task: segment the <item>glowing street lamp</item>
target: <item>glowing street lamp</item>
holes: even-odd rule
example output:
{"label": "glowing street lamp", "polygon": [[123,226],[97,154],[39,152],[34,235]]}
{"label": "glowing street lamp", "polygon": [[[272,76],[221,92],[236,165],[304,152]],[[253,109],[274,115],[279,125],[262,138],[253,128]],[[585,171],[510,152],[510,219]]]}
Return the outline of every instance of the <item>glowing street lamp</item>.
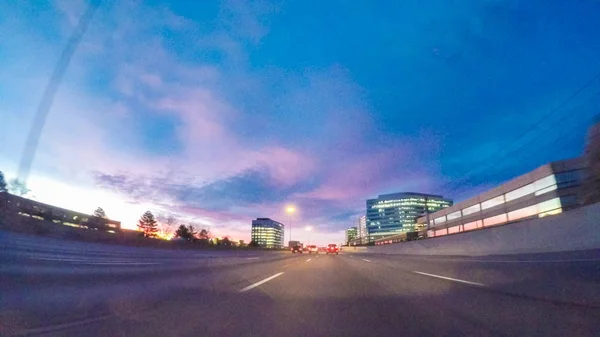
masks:
{"label": "glowing street lamp", "polygon": [[289,237],[289,241],[292,241],[292,214],[296,211],[295,207],[290,205],[286,207],[286,212],[288,213],[289,217]]}
{"label": "glowing street lamp", "polygon": [[311,236],[312,228],[311,226],[307,226],[306,225],[305,230],[309,232],[308,235],[308,243],[310,246],[311,242]]}

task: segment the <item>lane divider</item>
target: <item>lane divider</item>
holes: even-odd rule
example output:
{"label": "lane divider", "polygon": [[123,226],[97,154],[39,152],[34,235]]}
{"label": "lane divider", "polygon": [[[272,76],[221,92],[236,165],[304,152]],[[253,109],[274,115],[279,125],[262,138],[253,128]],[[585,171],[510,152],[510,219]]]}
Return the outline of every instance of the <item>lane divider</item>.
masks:
{"label": "lane divider", "polygon": [[255,283],[244,288],[238,291],[241,293],[248,291],[263,284],[284,274],[284,272],[280,272],[280,273],[274,275]]}
{"label": "lane divider", "polygon": [[463,283],[472,285],[485,287],[485,285],[484,284],[475,282],[458,279],[448,277],[444,276],[426,273],[417,271],[413,271],[414,273],[432,277],[437,278],[443,279],[451,281]]}
{"label": "lane divider", "polygon": [[361,259],[366,262],[371,262],[371,260],[365,259]]}
{"label": "lane divider", "polygon": [[310,262],[312,259],[311,260],[310,258],[306,260],[306,262]]}

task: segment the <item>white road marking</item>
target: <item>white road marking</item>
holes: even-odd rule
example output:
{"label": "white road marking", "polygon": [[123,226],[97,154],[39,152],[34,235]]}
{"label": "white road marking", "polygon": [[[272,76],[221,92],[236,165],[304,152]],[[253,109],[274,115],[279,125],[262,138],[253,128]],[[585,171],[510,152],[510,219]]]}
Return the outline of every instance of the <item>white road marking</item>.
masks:
{"label": "white road marking", "polygon": [[305,261],[308,262],[312,260],[312,258],[311,260],[310,258]]}
{"label": "white road marking", "polygon": [[55,261],[68,262],[74,264],[98,265],[155,265],[160,264],[153,262],[138,262],[129,260],[117,260],[99,261],[80,259],[58,258],[52,258],[40,257],[36,259],[42,260]]}
{"label": "white road marking", "polygon": [[289,264],[287,264],[282,267],[283,268],[285,268],[289,266]]}
{"label": "white road marking", "polygon": [[240,293],[245,292],[261,285],[284,274],[284,272],[280,272],[280,273],[274,275],[255,283],[244,288],[239,291]]}
{"label": "white road marking", "polygon": [[366,262],[371,262],[371,260],[365,259],[361,259]]}
{"label": "white road marking", "polygon": [[157,265],[160,263],[144,262],[74,262],[74,264],[93,265]]}
{"label": "white road marking", "polygon": [[596,262],[600,261],[600,259],[596,258],[590,258],[586,259],[582,259],[560,260],[512,260],[514,261],[508,260],[482,260],[460,259],[446,259],[449,261],[472,262],[483,263],[560,263],[583,262]]}
{"label": "white road marking", "polygon": [[415,273],[432,277],[448,280],[462,283],[474,285],[479,286],[485,286],[485,285],[480,283],[474,282],[458,279],[448,277],[432,274],[416,271],[412,271]]}
{"label": "white road marking", "polygon": [[249,260],[256,260],[261,258],[258,257],[249,257],[245,259]]}
{"label": "white road marking", "polygon": [[81,326],[93,323],[103,321],[114,316],[111,314],[101,316],[73,322],[60,324],[52,326],[37,328],[28,329],[16,331],[14,335],[17,336],[22,336],[40,334],[56,332],[60,330]]}

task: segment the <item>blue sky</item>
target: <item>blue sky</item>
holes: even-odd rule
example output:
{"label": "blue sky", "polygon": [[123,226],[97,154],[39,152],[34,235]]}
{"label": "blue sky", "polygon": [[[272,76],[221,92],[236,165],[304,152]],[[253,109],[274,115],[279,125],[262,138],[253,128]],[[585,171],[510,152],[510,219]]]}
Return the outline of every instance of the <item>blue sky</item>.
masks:
{"label": "blue sky", "polygon": [[[400,2],[288,1],[257,2],[233,1],[104,1],[100,5],[66,73],[46,124],[30,180],[33,198],[88,212],[98,205],[130,227],[146,208],[206,226],[218,234],[248,239],[251,218],[266,216],[286,222],[285,205],[294,204],[299,209],[293,220],[296,226],[313,225],[322,243],[343,238],[340,233],[364,211],[365,199],[383,193],[407,191],[434,193],[461,200],[549,161],[577,156],[582,151],[586,127],[599,106],[600,80],[595,80],[564,105],[560,104],[600,72],[600,3],[596,1],[404,1]],[[27,132],[44,88],[68,38],[87,5],[88,1],[37,1],[33,3],[0,3],[0,169],[14,177]]]}

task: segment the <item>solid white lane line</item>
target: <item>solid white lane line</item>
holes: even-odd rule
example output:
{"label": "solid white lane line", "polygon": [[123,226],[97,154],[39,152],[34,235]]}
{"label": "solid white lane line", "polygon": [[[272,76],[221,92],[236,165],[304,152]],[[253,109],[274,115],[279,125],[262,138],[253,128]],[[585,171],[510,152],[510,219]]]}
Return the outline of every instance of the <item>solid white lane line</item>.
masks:
{"label": "solid white lane line", "polygon": [[157,265],[160,263],[144,262],[74,262],[74,264],[91,265]]}
{"label": "solid white lane line", "polygon": [[106,261],[96,260],[71,259],[46,258],[37,258],[40,260],[56,261],[67,262],[74,264],[100,265],[155,265],[160,264],[153,262],[141,262],[121,260]]}
{"label": "solid white lane line", "polygon": [[561,263],[584,262],[596,262],[600,261],[600,258],[589,258],[587,259],[582,259],[560,260],[516,260],[510,261],[512,260],[482,260],[460,259],[448,259],[448,261],[472,262],[481,263]]}
{"label": "solid white lane line", "polygon": [[68,323],[59,324],[57,325],[38,328],[34,328],[21,330],[15,332],[13,336],[22,336],[42,334],[50,333],[74,327],[76,327],[98,322],[114,317],[113,314],[109,314],[101,316]]}
{"label": "solid white lane line", "polygon": [[308,262],[312,260],[312,258],[311,260],[310,258],[305,261]]}
{"label": "solid white lane line", "polygon": [[448,280],[462,283],[474,285],[479,286],[485,286],[485,285],[480,283],[474,282],[458,279],[448,277],[432,274],[416,271],[412,271],[415,273],[432,277]]}
{"label": "solid white lane line", "polygon": [[371,260],[365,259],[361,259],[366,262],[371,262]]}
{"label": "solid white lane line", "polygon": [[241,294],[241,292],[245,292],[261,285],[267,282],[284,274],[284,272],[280,272],[280,273],[274,275],[255,283],[244,288],[239,291]]}

